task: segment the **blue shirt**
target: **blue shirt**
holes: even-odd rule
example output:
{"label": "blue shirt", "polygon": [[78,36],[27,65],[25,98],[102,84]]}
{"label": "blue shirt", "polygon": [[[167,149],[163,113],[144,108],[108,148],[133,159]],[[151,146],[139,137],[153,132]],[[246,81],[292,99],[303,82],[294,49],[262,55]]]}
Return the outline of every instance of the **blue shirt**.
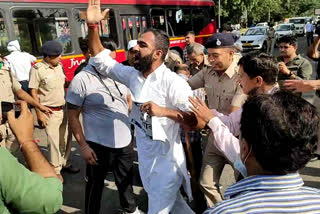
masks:
{"label": "blue shirt", "polygon": [[212,214],[229,213],[227,214],[238,213],[254,214],[261,213],[320,213],[320,190],[303,186],[304,182],[298,173],[292,173],[294,174],[282,175],[260,175],[248,177],[232,185],[226,190],[225,195],[226,200],[219,203],[214,207],[207,209],[203,214]]}

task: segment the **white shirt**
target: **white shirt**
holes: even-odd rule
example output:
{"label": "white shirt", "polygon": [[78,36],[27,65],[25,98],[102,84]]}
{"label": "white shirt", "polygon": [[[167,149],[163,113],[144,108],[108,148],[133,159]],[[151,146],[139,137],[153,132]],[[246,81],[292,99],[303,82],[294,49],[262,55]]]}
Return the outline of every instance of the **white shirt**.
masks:
{"label": "white shirt", "polygon": [[29,80],[29,76],[31,68],[31,64],[35,62],[36,62],[36,58],[28,53],[19,51],[12,51],[8,56],[4,57],[4,64],[7,68],[11,69],[10,70],[17,79],[18,81],[22,81]]}
{"label": "white shirt", "polygon": [[104,77],[100,79],[97,73],[93,70],[92,66],[86,66],[79,74],[74,77],[68,89],[66,98],[67,102],[77,106],[82,107],[83,122],[85,137],[87,141],[91,141],[110,148],[123,148],[129,145],[131,141],[131,135],[129,123],[128,112],[127,95],[130,93],[127,87],[120,83],[117,83],[109,78]]}
{"label": "white shirt", "polygon": [[[211,110],[216,117],[212,118],[209,122],[208,125],[212,131],[214,138],[214,143],[216,147],[220,150],[231,163],[235,162],[240,154],[240,149],[239,140],[236,136],[240,136],[240,124],[242,112],[242,107],[236,111],[235,111],[228,115],[224,115],[215,110],[216,109]],[[275,86],[270,89],[266,94],[273,94],[279,90],[279,85],[275,83]]]}
{"label": "white shirt", "polygon": [[[144,187],[148,194],[149,199],[153,201],[156,198],[160,200],[150,206],[148,213],[153,213],[154,210],[163,210],[170,203],[175,201],[181,184],[179,180],[183,182],[187,194],[191,199],[191,189],[189,177],[187,173],[185,156],[180,138],[179,129],[180,125],[176,122],[168,118],[164,117],[158,118],[156,117],[161,126],[166,134],[167,138],[165,141],[155,141],[151,139],[144,133],[142,129],[136,126],[137,144],[140,174]],[[189,111],[190,104],[188,100],[189,96],[192,96],[192,91],[187,82],[181,78],[175,73],[170,71],[164,64],[160,66],[146,78],[138,71],[132,67],[123,65],[118,63],[109,56],[110,50],[104,50],[94,57],[90,57],[89,64],[94,66],[103,75],[107,75],[113,79],[127,86],[131,91],[133,101],[142,102],[152,101],[162,107],[185,111]]]}

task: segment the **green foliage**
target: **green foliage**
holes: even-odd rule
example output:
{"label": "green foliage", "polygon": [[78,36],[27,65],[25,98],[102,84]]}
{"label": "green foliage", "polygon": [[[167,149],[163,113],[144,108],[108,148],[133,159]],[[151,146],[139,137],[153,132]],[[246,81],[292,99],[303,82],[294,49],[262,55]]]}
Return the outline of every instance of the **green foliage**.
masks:
{"label": "green foliage", "polygon": [[[267,22],[270,14],[270,21],[273,22],[278,21],[282,21],[287,18],[298,16],[314,16],[314,8],[320,8],[320,0],[220,0],[221,4],[221,15],[222,23],[227,22],[236,23],[240,23],[241,18],[246,10],[247,12],[247,22],[250,24],[254,22]],[[218,7],[218,0],[216,0],[216,4]]]}

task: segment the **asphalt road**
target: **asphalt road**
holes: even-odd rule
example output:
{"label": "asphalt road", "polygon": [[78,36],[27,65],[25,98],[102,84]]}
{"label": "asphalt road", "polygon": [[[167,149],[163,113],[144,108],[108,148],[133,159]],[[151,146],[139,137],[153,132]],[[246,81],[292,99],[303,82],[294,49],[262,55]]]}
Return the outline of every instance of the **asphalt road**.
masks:
{"label": "asphalt road", "polygon": [[[64,200],[62,210],[58,213],[84,213],[85,171],[85,163],[80,156],[77,144],[74,140],[74,144],[72,148],[73,153],[72,154],[71,161],[73,165],[81,169],[80,173],[74,175],[65,173],[63,175],[65,181],[63,194]],[[101,203],[101,213],[113,214],[117,213],[117,210],[120,206],[117,191],[112,174],[108,174],[105,182],[105,186]],[[301,173],[307,186],[320,188],[320,161],[314,161],[316,162],[309,163],[305,169],[301,170]],[[134,191],[139,208],[144,211],[147,211],[147,197],[142,187],[139,177],[137,160],[134,165],[135,168]],[[220,182],[222,186],[222,192],[231,184],[234,183],[233,170],[228,164],[224,170]],[[41,141],[41,148],[45,155],[47,154],[46,143],[46,137],[43,130],[35,128],[35,137]],[[305,36],[299,39],[298,53],[304,56],[306,55],[307,46]],[[319,101],[314,98],[314,93],[303,94],[307,100],[319,106]],[[277,48],[273,51],[276,57],[279,52]],[[313,62],[314,70],[316,65]],[[313,77],[315,77],[314,73]]]}

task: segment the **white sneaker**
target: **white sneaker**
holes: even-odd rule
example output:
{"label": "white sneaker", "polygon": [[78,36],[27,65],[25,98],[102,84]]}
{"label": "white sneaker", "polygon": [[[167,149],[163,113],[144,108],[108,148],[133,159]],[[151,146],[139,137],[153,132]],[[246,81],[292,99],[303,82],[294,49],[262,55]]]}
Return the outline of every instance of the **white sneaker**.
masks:
{"label": "white sneaker", "polygon": [[127,212],[123,210],[120,210],[120,208],[118,213],[121,214],[146,214],[144,212],[139,209],[138,210],[138,206],[135,211],[131,213]]}

